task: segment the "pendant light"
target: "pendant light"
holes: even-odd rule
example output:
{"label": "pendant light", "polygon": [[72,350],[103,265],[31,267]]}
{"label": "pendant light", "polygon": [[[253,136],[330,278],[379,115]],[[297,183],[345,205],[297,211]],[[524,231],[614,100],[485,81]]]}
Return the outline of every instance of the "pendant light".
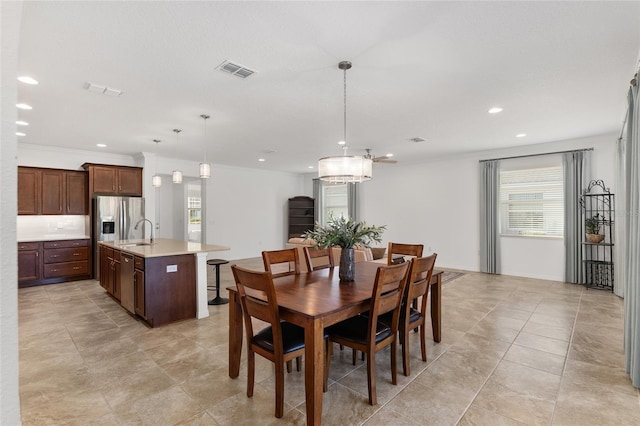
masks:
{"label": "pendant light", "polygon": [[346,101],[347,97],[346,71],[352,67],[352,63],[348,61],[341,61],[338,65],[339,69],[343,70],[344,94],[344,139],[340,143],[344,151],[343,156],[329,157],[321,158],[318,163],[318,175],[320,180],[326,181],[332,183],[358,183],[372,179],[372,166],[373,162],[371,158],[367,158],[363,156],[347,156],[347,105]]}
{"label": "pendant light", "polygon": [[206,147],[207,143],[206,136],[206,120],[210,118],[210,116],[205,114],[199,115],[204,121],[204,128],[203,151],[203,162],[199,166],[199,174],[201,179],[206,179],[210,178],[211,174],[211,168],[210,164],[206,162]]}
{"label": "pendant light", "polygon": [[[157,157],[158,153],[156,152],[155,157],[155,172],[152,178],[152,186],[155,187],[160,187],[162,183],[162,181],[161,176],[157,174]],[[162,141],[158,139],[154,139],[153,142],[155,142],[156,146]],[[157,148],[156,149],[157,152]]]}
{"label": "pendant light", "polygon": [[[177,170],[173,170],[172,175],[172,182],[178,184],[182,183],[182,177],[183,179],[182,171],[175,169]],[[176,133],[176,157],[177,159],[178,140],[178,136],[181,131],[181,129],[172,129],[174,130],[172,131]]]}

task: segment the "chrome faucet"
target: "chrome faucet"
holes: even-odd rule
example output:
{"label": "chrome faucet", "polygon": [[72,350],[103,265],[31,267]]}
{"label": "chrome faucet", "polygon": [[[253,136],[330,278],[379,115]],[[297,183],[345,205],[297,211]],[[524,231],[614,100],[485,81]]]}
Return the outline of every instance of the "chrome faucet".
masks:
{"label": "chrome faucet", "polygon": [[148,222],[151,226],[150,242],[152,245],[154,241],[153,234],[153,224],[149,219],[143,218],[138,221],[134,227],[134,230],[137,230],[140,224],[141,223],[145,221]]}

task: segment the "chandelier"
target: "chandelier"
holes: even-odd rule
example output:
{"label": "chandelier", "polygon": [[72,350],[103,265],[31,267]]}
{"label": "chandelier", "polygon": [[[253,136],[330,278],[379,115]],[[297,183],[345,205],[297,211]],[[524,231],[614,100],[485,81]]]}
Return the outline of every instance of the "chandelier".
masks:
{"label": "chandelier", "polygon": [[343,149],[343,156],[338,156],[321,158],[318,163],[318,175],[319,179],[331,183],[358,183],[372,179],[372,166],[373,162],[371,158],[367,158],[363,156],[351,156],[347,155],[347,105],[346,101],[347,97],[346,71],[352,67],[352,63],[348,61],[341,61],[338,65],[339,69],[343,70],[344,75],[343,79],[344,83],[344,139],[340,143]]}
{"label": "chandelier", "polygon": [[210,118],[210,116],[205,114],[199,115],[204,121],[204,129],[203,158],[203,162],[199,166],[199,174],[200,178],[205,179],[210,178],[211,174],[211,168],[210,164],[206,162],[206,120]]}
{"label": "chandelier", "polygon": [[[182,171],[178,169],[172,171],[172,182],[178,184],[182,183],[183,177]],[[181,129],[172,129],[174,130],[172,131],[176,133],[176,157],[177,159],[178,145],[178,136],[181,131]]]}
{"label": "chandelier", "polygon": [[[155,172],[152,178],[152,186],[155,187],[160,187],[162,183],[162,180],[160,175],[158,175],[157,170],[157,158],[158,154],[156,151],[155,158]],[[158,139],[157,139],[153,139],[153,142],[155,142],[157,147],[157,145],[162,141]]]}

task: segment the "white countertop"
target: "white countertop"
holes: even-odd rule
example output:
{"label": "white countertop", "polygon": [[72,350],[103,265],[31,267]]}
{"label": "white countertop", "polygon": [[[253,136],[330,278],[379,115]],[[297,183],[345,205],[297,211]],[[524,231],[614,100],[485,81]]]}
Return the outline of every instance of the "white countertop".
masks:
{"label": "white countertop", "polygon": [[[149,244],[149,240],[123,240],[112,242],[99,242],[100,245],[116,249],[142,257],[147,258],[202,253],[217,251],[231,250],[226,246],[204,244],[192,242],[160,238],[154,240],[154,244]],[[133,245],[141,243],[145,245]]]}
{"label": "white countertop", "polygon": [[90,237],[86,235],[80,234],[51,234],[49,235],[45,234],[43,235],[34,236],[28,237],[22,237],[17,239],[17,243],[24,242],[28,242],[51,241],[68,240],[85,239],[89,239]]}

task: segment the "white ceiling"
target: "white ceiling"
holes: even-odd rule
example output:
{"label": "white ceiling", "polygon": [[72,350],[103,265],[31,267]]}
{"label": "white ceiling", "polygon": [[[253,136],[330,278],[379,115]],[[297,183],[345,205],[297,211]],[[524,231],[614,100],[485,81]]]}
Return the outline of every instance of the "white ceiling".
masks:
{"label": "white ceiling", "polygon": [[[203,113],[212,115],[207,125],[207,159],[213,163],[307,173],[320,157],[342,154],[336,142],[343,138],[343,72],[336,67],[342,59],[354,62],[347,74],[348,141],[352,155],[370,147],[378,156],[392,151],[402,165],[465,152],[540,143],[620,131],[626,108],[626,93],[640,53],[640,2],[106,2],[25,1],[23,5],[18,72],[40,80],[36,87],[19,83],[19,101],[33,105],[32,111],[19,111],[19,118],[30,123],[19,142],[97,151],[96,142],[108,145],[103,151],[121,154],[156,152],[163,156],[199,161],[202,157],[204,137]],[[259,71],[245,80],[215,70],[226,59]],[[85,81],[124,90],[122,97],[110,97],[84,90]],[[505,108],[499,115],[486,114],[493,105]],[[423,137],[427,142],[411,143],[412,137]],[[177,147],[174,128],[182,129]],[[527,133],[527,138],[515,138],[516,133]],[[151,140],[162,139],[158,147]]]}

